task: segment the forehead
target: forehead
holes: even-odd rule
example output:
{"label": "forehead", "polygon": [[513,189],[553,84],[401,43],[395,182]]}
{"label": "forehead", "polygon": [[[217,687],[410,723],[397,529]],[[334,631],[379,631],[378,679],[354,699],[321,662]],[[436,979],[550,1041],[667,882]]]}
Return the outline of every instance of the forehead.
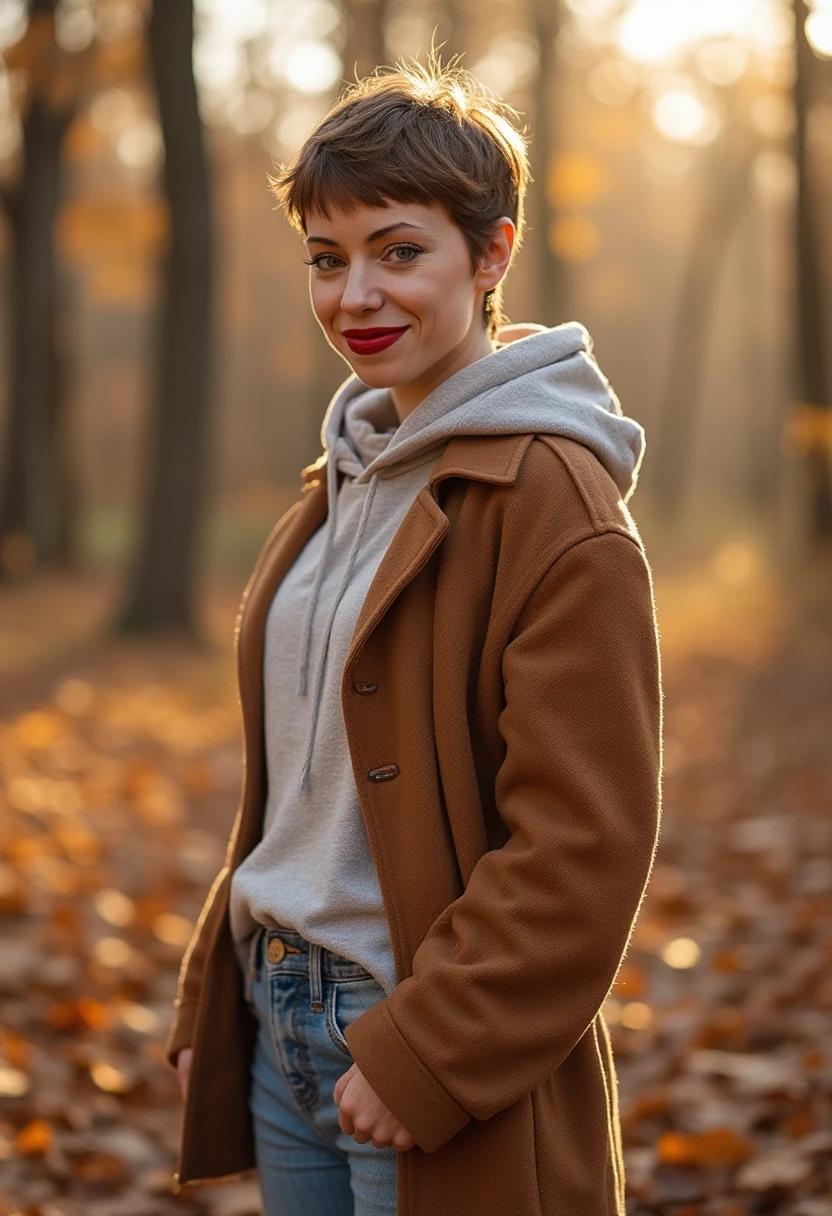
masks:
{"label": "forehead", "polygon": [[374,232],[395,223],[410,224],[434,232],[450,226],[452,222],[442,206],[438,203],[425,204],[412,202],[400,202],[392,199],[380,206],[367,204],[357,200],[349,207],[329,205],[326,213],[311,209],[304,216],[307,239],[316,235],[341,240],[346,238],[362,240]]}

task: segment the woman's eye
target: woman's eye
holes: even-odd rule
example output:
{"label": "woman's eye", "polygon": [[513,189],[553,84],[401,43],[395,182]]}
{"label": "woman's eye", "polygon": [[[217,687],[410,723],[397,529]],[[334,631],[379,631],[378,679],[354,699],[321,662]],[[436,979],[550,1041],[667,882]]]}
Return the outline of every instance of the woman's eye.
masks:
{"label": "woman's eye", "polygon": [[419,246],[407,244],[393,246],[387,251],[391,256],[392,262],[400,264],[405,264],[415,260],[423,251]]}
{"label": "woman's eye", "polygon": [[[409,244],[402,244],[389,247],[384,254],[384,259],[399,265],[409,264],[425,251],[421,247]],[[308,260],[305,260],[305,264],[324,271],[336,270],[343,266],[343,261],[338,255],[321,253]]]}
{"label": "woman's eye", "polygon": [[[309,260],[305,260],[305,264],[311,266],[324,270],[337,269],[340,264],[340,260],[336,255],[324,254],[319,254]],[[325,265],[324,262],[335,263],[335,265]]]}

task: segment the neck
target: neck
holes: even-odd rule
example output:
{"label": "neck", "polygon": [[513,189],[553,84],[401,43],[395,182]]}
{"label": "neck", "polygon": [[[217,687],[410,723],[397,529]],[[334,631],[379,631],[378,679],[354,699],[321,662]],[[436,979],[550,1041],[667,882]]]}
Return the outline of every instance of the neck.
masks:
{"label": "neck", "polygon": [[408,383],[391,387],[390,391],[400,423],[437,387],[456,372],[493,352],[495,346],[486,331],[477,327],[476,331],[470,331],[459,345],[455,347],[417,378]]}

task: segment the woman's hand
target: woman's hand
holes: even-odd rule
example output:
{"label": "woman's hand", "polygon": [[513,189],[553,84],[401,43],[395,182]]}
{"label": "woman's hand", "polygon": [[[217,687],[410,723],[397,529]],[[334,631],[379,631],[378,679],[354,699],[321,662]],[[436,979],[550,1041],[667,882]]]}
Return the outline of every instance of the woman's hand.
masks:
{"label": "woman's hand", "polygon": [[176,1058],[176,1065],[183,1103],[186,1100],[190,1069],[193,1055],[193,1048],[187,1047],[179,1051]]}
{"label": "woman's hand", "polygon": [[375,1093],[357,1065],[353,1064],[339,1079],[334,1087],[333,1096],[340,1113],[339,1122],[341,1129],[361,1144],[371,1141],[375,1148],[392,1147],[401,1153],[415,1146],[415,1140]]}

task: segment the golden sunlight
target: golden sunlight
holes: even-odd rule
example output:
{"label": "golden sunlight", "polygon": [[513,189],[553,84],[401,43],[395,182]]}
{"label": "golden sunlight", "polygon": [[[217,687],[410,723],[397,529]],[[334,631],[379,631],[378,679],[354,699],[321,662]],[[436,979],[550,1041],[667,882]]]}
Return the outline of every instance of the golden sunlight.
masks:
{"label": "golden sunlight", "polygon": [[827,58],[832,58],[832,4],[824,2],[815,4],[807,19],[805,28],[807,38],[814,51],[820,56]]}
{"label": "golden sunlight", "polygon": [[700,97],[690,88],[669,89],[658,96],[655,101],[652,114],[655,125],[660,132],[668,138],[682,143],[701,144],[710,142],[718,133],[719,125],[717,118],[705,105]]}
{"label": "golden sunlight", "polygon": [[686,0],[634,0],[618,22],[615,38],[619,51],[632,60],[646,65],[664,63],[678,57],[680,53],[698,45],[716,40],[733,40],[757,45],[766,50],[777,49],[789,41],[789,11],[781,0],[698,0],[695,5]]}

